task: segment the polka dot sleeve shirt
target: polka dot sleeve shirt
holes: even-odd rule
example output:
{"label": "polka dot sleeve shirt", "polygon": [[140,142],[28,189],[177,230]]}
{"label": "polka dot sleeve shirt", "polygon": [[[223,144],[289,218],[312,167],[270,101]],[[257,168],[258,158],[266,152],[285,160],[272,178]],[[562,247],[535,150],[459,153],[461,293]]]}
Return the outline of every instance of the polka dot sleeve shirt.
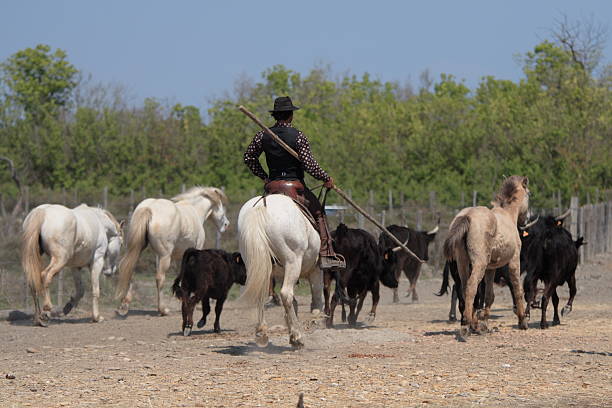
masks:
{"label": "polka dot sleeve shirt", "polygon": [[309,142],[305,135],[300,131],[296,141],[298,149],[297,151],[299,159],[302,164],[304,170],[316,179],[323,181],[328,181],[330,177],[320,166],[317,162],[312,155]]}
{"label": "polka dot sleeve shirt", "polygon": [[[306,136],[300,130],[296,140],[298,156],[304,170],[316,179],[323,181],[328,181],[330,177],[320,166],[313,156],[311,151],[309,142]],[[253,174],[264,180],[268,178],[268,174],[264,170],[259,161],[259,157],[263,151],[263,131],[257,133],[245,152],[244,157],[244,161]],[[278,122],[275,126],[291,126],[290,124],[282,123]]]}

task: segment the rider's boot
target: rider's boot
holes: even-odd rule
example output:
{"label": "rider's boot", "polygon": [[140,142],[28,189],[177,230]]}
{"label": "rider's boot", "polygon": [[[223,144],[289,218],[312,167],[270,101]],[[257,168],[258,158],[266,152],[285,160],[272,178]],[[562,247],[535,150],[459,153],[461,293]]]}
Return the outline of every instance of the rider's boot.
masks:
{"label": "rider's boot", "polygon": [[325,215],[321,213],[316,215],[316,220],[318,225],[321,239],[321,245],[319,255],[320,269],[343,268],[347,266],[343,256],[335,253],[332,244],[332,239],[327,224]]}

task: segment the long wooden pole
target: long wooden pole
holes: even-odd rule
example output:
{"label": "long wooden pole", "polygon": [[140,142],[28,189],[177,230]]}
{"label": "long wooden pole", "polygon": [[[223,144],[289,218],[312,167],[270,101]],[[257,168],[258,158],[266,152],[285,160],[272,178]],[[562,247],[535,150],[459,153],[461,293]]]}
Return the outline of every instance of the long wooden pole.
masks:
{"label": "long wooden pole", "polygon": [[[387,235],[401,248],[416,260],[421,263],[425,263],[425,261],[421,259],[413,252],[408,248],[382,225],[374,218],[370,215],[351,199],[342,189],[337,186],[334,186],[333,190],[339,195],[348,203],[366,218]],[[243,106],[242,105],[237,108],[262,128],[262,130],[270,136],[289,153],[294,157],[299,160],[299,155],[288,145],[266,126],[252,113]]]}

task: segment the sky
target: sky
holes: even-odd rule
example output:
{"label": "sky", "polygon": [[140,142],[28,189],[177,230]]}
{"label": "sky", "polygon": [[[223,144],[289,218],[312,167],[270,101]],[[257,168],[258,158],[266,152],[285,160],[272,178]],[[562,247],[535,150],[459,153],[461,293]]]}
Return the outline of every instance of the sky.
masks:
{"label": "sky", "polygon": [[[264,70],[278,64],[305,74],[315,66],[329,65],[334,73],[369,74],[380,80],[406,82],[418,86],[420,73],[428,69],[435,79],[442,73],[453,74],[472,88],[485,75],[517,81],[523,75],[515,57],[532,49],[538,43],[550,36],[550,30],[564,14],[571,20],[593,19],[608,26],[612,18],[612,1],[568,0],[407,1],[315,0],[298,2],[269,0],[252,1],[122,0],[89,1],[3,0],[0,4],[0,62],[17,51],[41,43],[65,50],[71,63],[98,82],[123,84],[136,105],[148,96],[207,109],[211,100],[232,91],[236,80],[245,76],[259,81]],[[609,62],[612,49],[609,26],[605,58]]]}

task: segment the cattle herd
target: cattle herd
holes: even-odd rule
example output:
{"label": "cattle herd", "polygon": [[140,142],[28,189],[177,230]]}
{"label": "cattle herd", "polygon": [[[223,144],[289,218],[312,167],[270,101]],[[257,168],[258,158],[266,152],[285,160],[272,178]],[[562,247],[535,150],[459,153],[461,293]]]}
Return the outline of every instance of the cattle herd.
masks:
{"label": "cattle herd", "polygon": [[[520,239],[520,272],[523,277],[519,288],[515,287],[508,265],[495,268],[494,278],[481,280],[473,302],[474,314],[490,307],[493,301],[492,288],[485,285],[496,284],[509,287],[517,310],[515,293],[524,294],[526,317],[533,308],[541,308],[541,329],[549,327],[546,315],[549,300],[552,300],[554,311],[552,325],[560,324],[560,315],[567,315],[571,310],[576,291],[575,273],[578,261],[578,248],[586,243],[581,237],[574,241],[563,225],[568,213],[558,216],[533,217],[515,225]],[[332,234],[336,251],[346,257],[346,268],[323,272],[324,310],[328,329],[334,326],[334,311],[340,303],[342,310],[342,320],[355,327],[368,292],[372,293],[372,305],[367,320],[374,321],[380,296],[380,284],[394,290],[394,303],[399,301],[397,290],[399,278],[403,272],[410,282],[409,294],[414,302],[418,301],[416,286],[422,264],[410,257],[386,235],[382,234],[377,238],[367,231],[340,224]],[[186,248],[180,251],[180,271],[172,286],[172,291],[182,304],[182,333],[187,336],[192,333],[194,309],[201,301],[203,314],[196,326],[202,329],[211,310],[209,300],[216,299],[214,331],[221,332],[220,316],[229,291],[234,283],[244,285],[247,279],[247,269],[239,252],[230,253],[217,249]],[[462,324],[466,326],[467,318],[463,313],[466,309],[465,290],[456,259],[447,259],[443,272],[443,280],[439,295],[447,293],[452,278],[450,321],[456,321],[456,304],[458,300]],[[389,225],[387,229],[422,260],[428,261],[428,248],[440,229],[437,224],[431,231],[419,231],[399,225]],[[569,286],[569,300],[559,313],[559,299],[557,288],[565,283]],[[54,260],[42,231],[32,237],[40,242],[37,251],[46,252]],[[138,253],[154,240],[147,235],[138,245]],[[50,279],[42,269],[39,286],[46,288]],[[222,200],[214,200],[222,210],[217,219],[225,219]],[[129,303],[130,288],[128,279],[123,294]],[[145,234],[152,234],[152,224],[148,224]],[[538,290],[538,282],[543,283],[543,289]],[[115,265],[104,265],[112,269],[118,269]],[[158,291],[162,290],[158,279]],[[220,220],[219,225],[228,225]],[[66,314],[71,308],[64,308]],[[111,217],[115,225],[120,225]],[[71,307],[76,303],[71,299]],[[51,303],[45,305],[46,311]],[[33,288],[35,300],[37,294]],[[347,317],[345,307],[349,309]],[[40,318],[37,313],[35,321]]]}

